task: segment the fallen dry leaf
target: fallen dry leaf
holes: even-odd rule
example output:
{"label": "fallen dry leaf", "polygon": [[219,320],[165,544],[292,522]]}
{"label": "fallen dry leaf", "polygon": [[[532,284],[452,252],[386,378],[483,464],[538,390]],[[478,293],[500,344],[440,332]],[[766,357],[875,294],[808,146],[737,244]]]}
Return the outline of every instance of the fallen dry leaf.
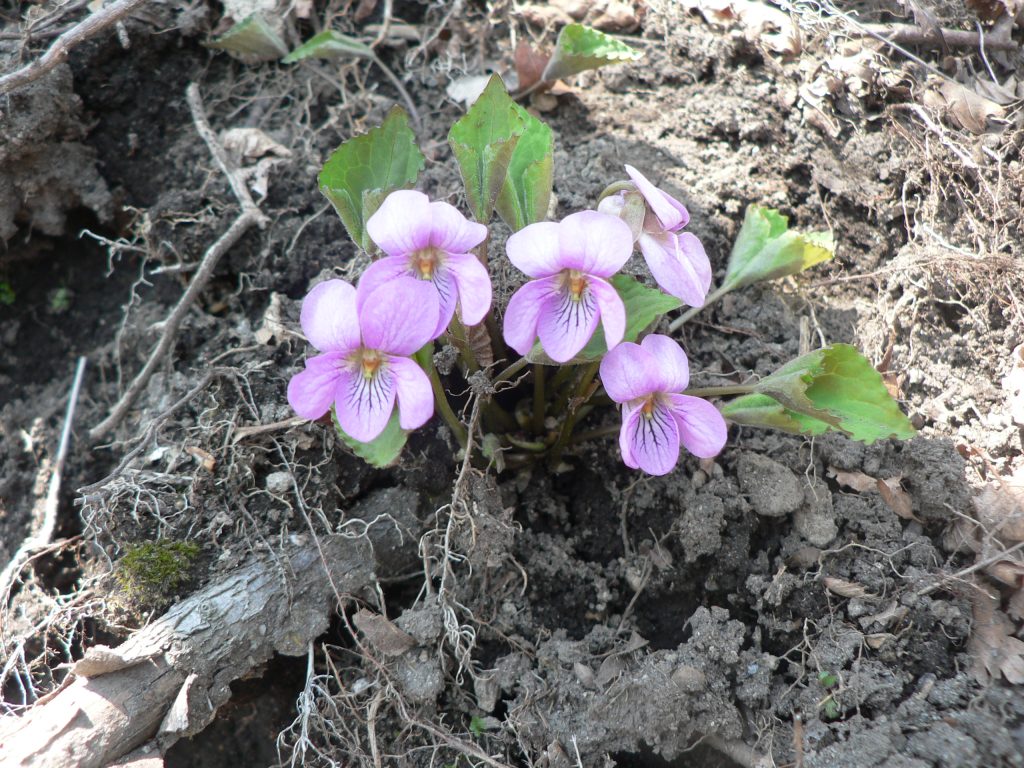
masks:
{"label": "fallen dry leaf", "polygon": [[850,472],[839,470],[834,467],[829,467],[828,472],[829,476],[833,477],[841,485],[861,493],[867,491],[877,489],[877,480],[861,472]]}
{"label": "fallen dry leaf", "polygon": [[536,50],[525,40],[520,40],[514,54],[514,60],[516,72],[518,79],[518,90],[525,91],[540,82],[545,68],[551,57]]}
{"label": "fallen dry leaf", "polygon": [[415,639],[400,629],[385,616],[361,608],[352,618],[356,626],[363,634],[374,649],[385,655],[396,656],[403,654],[416,645]]}
{"label": "fallen dry leaf", "polygon": [[737,20],[743,28],[748,39],[761,42],[772,51],[786,55],[796,55],[802,48],[800,31],[790,16],[777,8],[752,0],[684,0],[684,6],[689,10],[698,10],[708,23],[727,25]]}
{"label": "fallen dry leaf", "polygon": [[823,579],[824,586],[830,591],[845,598],[872,599],[876,597],[863,586],[854,582],[836,577],[825,576]]}
{"label": "fallen dry leaf", "polygon": [[912,501],[910,495],[901,486],[902,475],[883,479],[877,479],[861,472],[847,472],[829,466],[828,475],[836,479],[839,484],[861,493],[872,491],[877,491],[881,496],[884,502],[900,517],[904,519],[916,519],[912,510]]}
{"label": "fallen dry leaf", "polygon": [[1016,20],[1018,24],[1024,24],[1024,1],[1020,0],[966,0],[966,4],[982,21],[994,21],[1005,14]]}
{"label": "fallen dry leaf", "polygon": [[974,504],[979,522],[987,535],[994,535],[1005,541],[1015,542],[1024,541],[1024,466],[1020,466],[1009,476],[996,478],[995,482],[989,484],[975,497]]}
{"label": "fallen dry leaf", "polygon": [[968,651],[972,658],[969,670],[978,682],[984,684],[991,678],[998,679],[1001,675],[1012,684],[1024,684],[1024,642],[1012,635],[1015,628],[1012,621],[998,608],[999,600],[998,593],[976,583],[972,595],[973,628],[968,643]]}
{"label": "fallen dry leaf", "polygon": [[925,91],[923,98],[925,106],[944,111],[954,124],[978,135],[991,131],[996,132],[993,123],[1005,117],[1006,111],[1001,105],[980,95],[973,89],[952,81],[946,80],[937,87]]}
{"label": "fallen dry leaf", "polygon": [[913,513],[911,497],[900,485],[901,475],[886,479],[880,479],[876,480],[877,489],[885,503],[902,519],[916,519]]}
{"label": "fallen dry leaf", "polygon": [[258,128],[243,127],[225,130],[220,135],[220,140],[225,149],[236,163],[240,164],[244,161],[256,160],[266,156],[274,156],[280,158],[286,158],[291,156],[292,152]]}

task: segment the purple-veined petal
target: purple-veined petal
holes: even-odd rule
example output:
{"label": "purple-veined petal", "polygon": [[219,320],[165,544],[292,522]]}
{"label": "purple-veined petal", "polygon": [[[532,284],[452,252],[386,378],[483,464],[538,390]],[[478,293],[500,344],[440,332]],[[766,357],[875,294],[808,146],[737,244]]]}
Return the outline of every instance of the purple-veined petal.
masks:
{"label": "purple-veined petal", "polygon": [[487,237],[487,226],[467,220],[454,206],[442,201],[436,201],[429,204],[432,220],[432,226],[429,244],[449,254],[465,254],[482,242]]}
{"label": "purple-veined petal", "polygon": [[460,309],[460,317],[465,325],[472,326],[481,322],[489,311],[492,299],[492,288],[488,271],[473,254],[449,254],[445,260],[445,265],[450,272],[457,286]]}
{"label": "purple-veined petal", "polygon": [[647,264],[659,286],[668,293],[690,306],[698,307],[703,306],[710,284],[710,268],[705,281],[679,248],[678,236],[669,232],[659,235],[644,233],[640,235],[638,242]]}
{"label": "purple-veined petal", "polygon": [[340,352],[345,353],[356,349],[360,343],[360,330],[358,318],[356,289],[346,282],[339,280],[328,280],[315,286],[303,300],[300,315],[300,323],[306,337],[314,347],[323,352]]}
{"label": "purple-veined petal", "polygon": [[395,380],[390,370],[382,365],[371,377],[364,376],[360,370],[342,370],[336,390],[335,401],[337,420],[344,432],[355,440],[366,443],[370,442],[380,435],[389,421],[395,405]]}
{"label": "purple-veined petal", "polygon": [[563,289],[548,297],[541,308],[537,328],[538,336],[545,353],[553,360],[560,363],[567,362],[580,352],[589,341],[596,330],[600,319],[600,312],[594,293],[589,290],[584,290],[577,301],[568,290]]}
{"label": "purple-veined petal", "polygon": [[627,164],[625,169],[650,208],[654,212],[664,229],[668,231],[675,231],[686,226],[689,221],[689,213],[683,204],[652,184],[645,176],[632,166]]}
{"label": "purple-veined petal", "polygon": [[305,369],[292,377],[288,384],[287,397],[290,405],[299,417],[315,421],[327,413],[335,399],[338,382],[342,372],[343,358],[340,353],[328,353],[309,358],[305,363]]}
{"label": "purple-veined petal", "polygon": [[639,415],[639,406],[635,406],[625,403],[622,407],[622,424],[619,435],[619,443],[621,456],[626,466],[632,469],[639,469],[638,465],[632,451],[631,429],[635,429],[635,420]]}
{"label": "purple-veined petal", "polygon": [[618,217],[592,210],[585,210],[567,216],[558,225],[559,261],[562,268],[576,269],[584,273],[606,278],[618,272],[632,254],[634,240],[629,226]]}
{"label": "purple-veined petal", "polygon": [[448,327],[454,315],[458,301],[457,284],[451,272],[445,268],[437,268],[434,273],[433,279],[429,282],[436,290],[439,301],[439,314],[432,338],[436,338],[442,335]]}
{"label": "purple-veined petal", "polygon": [[712,270],[709,259],[701,241],[690,232],[678,233],[678,244],[684,258],[693,268],[698,277],[700,284],[705,295],[710,288],[712,277]]}
{"label": "purple-veined petal", "polygon": [[563,269],[561,262],[559,247],[559,224],[554,222],[539,222],[527,226],[510,236],[506,242],[506,253],[514,266],[532,278],[542,278],[556,274]]}
{"label": "purple-veined petal", "polygon": [[366,347],[388,354],[404,356],[412,354],[434,338],[440,310],[440,302],[437,289],[432,282],[404,276],[399,276],[369,293],[360,301],[359,318],[363,342]]}
{"label": "purple-veined petal", "polygon": [[511,296],[504,315],[503,334],[506,343],[521,355],[527,355],[532,348],[537,337],[538,322],[541,310],[549,298],[556,293],[559,280],[557,275],[528,282],[522,286]]}
{"label": "purple-veined petal", "polygon": [[423,425],[432,417],[434,410],[434,398],[430,382],[426,374],[415,361],[404,357],[389,357],[387,363],[388,369],[394,377],[399,411],[399,424],[402,429],[415,429]]}
{"label": "purple-veined petal", "polygon": [[679,394],[673,394],[666,396],[671,404],[672,413],[678,425],[682,444],[693,454],[701,458],[711,458],[719,454],[727,441],[727,426],[723,416],[713,404],[701,398]]}
{"label": "purple-veined petal", "polygon": [[624,304],[618,293],[611,284],[600,278],[590,276],[586,290],[591,292],[596,300],[600,316],[600,321],[604,330],[605,338],[608,349],[613,349],[621,342],[625,332],[626,324],[626,312]]}
{"label": "purple-veined petal", "polygon": [[661,380],[659,374],[658,361],[639,345],[631,342],[624,342],[619,344],[606,354],[600,363],[600,378],[606,392],[611,399],[619,403],[627,403],[660,390]]}
{"label": "purple-veined petal", "polygon": [[641,341],[641,348],[650,354],[657,366],[658,391],[670,393],[675,392],[680,392],[688,386],[689,380],[689,370],[687,356],[679,343],[668,336],[657,334],[650,334]]}
{"label": "purple-veined petal", "polygon": [[628,420],[624,425],[625,437],[631,457],[639,468],[651,475],[664,475],[671,471],[677,463],[679,456],[680,441],[677,423],[671,411],[661,403],[655,401],[653,408],[646,412],[642,406],[632,411]]}
{"label": "purple-veined petal", "polygon": [[407,257],[403,256],[389,256],[374,262],[367,267],[360,277],[357,288],[357,306],[361,312],[363,304],[368,296],[382,286],[387,284],[400,277],[420,277],[413,270]]}
{"label": "purple-veined petal", "polygon": [[429,198],[421,192],[413,190],[398,190],[388,195],[378,209],[366,222],[366,230],[373,242],[390,256],[403,256],[430,244],[432,220]]}

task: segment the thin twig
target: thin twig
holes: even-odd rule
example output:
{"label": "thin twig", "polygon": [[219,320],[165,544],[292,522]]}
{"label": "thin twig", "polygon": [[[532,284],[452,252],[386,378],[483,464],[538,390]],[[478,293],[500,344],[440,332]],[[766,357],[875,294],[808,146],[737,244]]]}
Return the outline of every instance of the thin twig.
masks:
{"label": "thin twig", "polygon": [[880,38],[889,44],[935,46],[940,46],[942,39],[950,47],[972,48],[979,47],[982,43],[991,50],[1014,51],[1019,49],[1020,45],[1010,38],[1001,39],[990,36],[985,37],[977,31],[944,29],[924,30],[917,26],[909,24],[863,24],[863,30],[872,36]]}
{"label": "thin twig", "polygon": [[89,435],[93,441],[103,436],[119,424],[158,367],[173,344],[181,324],[192,305],[211,277],[220,258],[254,225],[264,227],[268,220],[254,202],[240,175],[228,158],[207,121],[197,83],[191,83],[186,90],[187,99],[197,131],[204,140],[215,160],[227,177],[232,190],[243,210],[231,225],[206,251],[187,289],[166,320],[158,325],[161,335],[142,370],[137,374],[105,420],[90,430]]}
{"label": "thin twig", "polygon": [[79,357],[72,385],[68,398],[68,402],[55,460],[41,514],[35,516],[35,524],[30,534],[24,541],[0,575],[0,611],[5,609],[8,595],[23,566],[35,552],[50,545],[57,521],[62,473],[69,447],[74,414],[86,366],[86,357]]}
{"label": "thin twig", "polygon": [[991,565],[1001,560],[1007,559],[1012,554],[1024,548],[1024,541],[1017,543],[1005,550],[1001,551],[955,573],[943,575],[938,581],[918,591],[913,596],[917,598],[925,596],[937,590],[951,581],[961,580],[967,576]]}
{"label": "thin twig", "polygon": [[42,56],[19,69],[0,78],[0,96],[24,86],[38,79],[64,61],[72,49],[127,16],[147,0],[118,0],[87,17],[56,39]]}

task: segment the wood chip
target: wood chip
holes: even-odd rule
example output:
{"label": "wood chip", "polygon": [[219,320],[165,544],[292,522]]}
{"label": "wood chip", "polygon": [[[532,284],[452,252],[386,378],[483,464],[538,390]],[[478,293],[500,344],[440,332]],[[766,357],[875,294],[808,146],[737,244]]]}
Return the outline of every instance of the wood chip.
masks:
{"label": "wood chip", "polygon": [[857,583],[836,577],[825,576],[823,579],[824,586],[830,591],[845,598],[874,599],[876,596],[870,592],[863,586]]}

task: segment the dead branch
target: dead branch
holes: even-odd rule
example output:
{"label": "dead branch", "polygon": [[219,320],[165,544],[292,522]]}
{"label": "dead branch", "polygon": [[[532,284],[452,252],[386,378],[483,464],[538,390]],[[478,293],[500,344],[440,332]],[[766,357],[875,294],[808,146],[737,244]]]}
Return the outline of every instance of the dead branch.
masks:
{"label": "dead branch", "polygon": [[88,16],[69,30],[58,37],[42,56],[23,67],[0,78],[0,96],[35,81],[64,61],[72,49],[130,14],[147,0],[116,0],[118,1]]}
{"label": "dead branch", "polygon": [[25,539],[8,564],[0,575],[0,616],[6,611],[8,596],[21,571],[32,555],[49,546],[56,526],[62,473],[69,446],[74,413],[86,365],[86,357],[79,357],[71,389],[68,398],[68,403],[57,452],[45,498],[41,507],[37,504],[33,512],[33,524],[30,535]]}
{"label": "dead branch", "polygon": [[234,571],[173,607],[170,611],[114,649],[99,646],[89,649],[73,669],[76,679],[49,700],[29,711],[23,718],[0,725],[0,768],[29,765],[41,768],[101,768],[155,738],[162,752],[178,739],[201,731],[231,695],[230,683],[266,662],[275,653],[303,656],[310,641],[327,629],[333,592],[331,582],[344,592],[353,592],[373,583],[373,553],[368,539],[334,535],[320,540],[323,556],[313,542],[292,546],[280,555],[255,562]]}
{"label": "dead branch", "polygon": [[220,258],[254,225],[264,228],[268,220],[254,202],[243,180],[217,139],[207,120],[197,83],[192,83],[187,88],[186,95],[196,129],[207,145],[215,160],[227,177],[232,190],[243,210],[227,230],[207,249],[187,289],[166,320],[159,325],[161,336],[142,369],[132,381],[107,418],[90,430],[89,437],[94,440],[103,436],[120,423],[153,374],[161,364],[176,337],[181,324],[192,305],[211,277]]}
{"label": "dead branch", "polygon": [[863,24],[864,29],[876,34],[887,42],[902,45],[920,45],[932,47],[941,47],[944,41],[948,47],[977,48],[983,44],[985,48],[998,51],[1017,51],[1021,46],[1012,39],[993,34],[982,37],[977,31],[943,29],[925,30],[918,26],[910,24]]}

